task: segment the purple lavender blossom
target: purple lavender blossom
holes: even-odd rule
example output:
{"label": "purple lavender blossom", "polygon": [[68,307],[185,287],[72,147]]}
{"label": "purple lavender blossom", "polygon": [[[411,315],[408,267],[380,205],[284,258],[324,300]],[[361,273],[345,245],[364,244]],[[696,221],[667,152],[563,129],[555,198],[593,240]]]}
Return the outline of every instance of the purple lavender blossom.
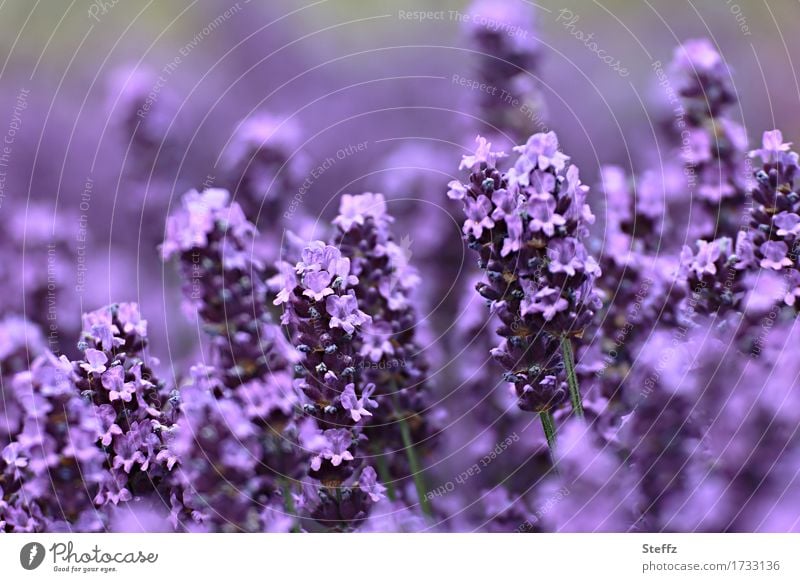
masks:
{"label": "purple lavender blossom", "polygon": [[672,73],[686,116],[681,118],[684,127],[676,127],[676,133],[680,133],[683,143],[681,154],[687,176],[686,187],[690,193],[695,192],[701,204],[692,221],[693,234],[709,240],[719,237],[734,238],[741,221],[742,206],[745,200],[746,186],[745,156],[747,147],[747,137],[743,127],[731,117],[737,101],[729,68],[708,39],[688,40],[676,49],[672,65]]}
{"label": "purple lavender blossom", "polygon": [[167,222],[167,234],[161,249],[162,257],[167,260],[177,256],[180,260],[186,311],[193,317],[199,317],[212,342],[215,363],[223,370],[226,384],[230,387],[288,369],[295,356],[271,316],[266,280],[271,272],[252,254],[256,228],[245,217],[237,203],[231,203],[229,192],[221,189],[210,189],[200,193],[191,190],[183,198],[182,207],[170,216]]}
{"label": "purple lavender blossom", "polygon": [[792,151],[789,143],[784,143],[780,129],[763,133],[763,147],[750,153],[751,157],[761,157],[763,167],[755,172],[756,183],[752,192],[754,203],[750,218],[749,242],[754,262],[763,269],[774,271],[784,278],[786,285],[784,302],[796,309],[800,304],[794,300],[800,293],[800,278],[797,274],[800,269],[797,256],[800,237],[797,226],[800,221],[800,201],[795,180],[800,164],[797,153]]}
{"label": "purple lavender blossom", "polygon": [[417,450],[425,456],[431,453],[438,428],[427,400],[427,364],[416,336],[420,327],[412,296],[420,280],[415,269],[409,265],[401,247],[396,243],[390,231],[393,218],[388,213],[383,194],[365,193],[360,195],[343,195],[340,205],[340,213],[332,222],[339,227],[335,242],[351,263],[352,272],[358,280],[354,287],[355,299],[370,319],[357,340],[359,354],[363,359],[363,378],[380,389],[375,394],[377,409],[364,430],[368,438],[368,448],[372,454],[387,455],[387,475],[381,476],[400,482],[411,477],[418,469],[407,465],[401,452],[413,447],[415,457]]}
{"label": "purple lavender blossom", "polygon": [[12,390],[13,379],[15,375],[29,369],[33,360],[46,351],[44,338],[38,327],[21,317],[10,315],[0,320],[0,451],[11,442],[21,429],[24,418],[23,411]]}
{"label": "purple lavender blossom", "polygon": [[24,424],[14,440],[4,448],[0,457],[0,473],[2,485],[2,501],[0,505],[0,523],[4,524],[4,531],[19,532],[102,531],[106,518],[95,506],[96,497],[106,485],[109,478],[104,468],[106,456],[97,445],[100,435],[100,428],[91,403],[82,397],[77,385],[79,379],[69,361],[46,352],[35,360],[29,371],[19,373],[14,380],[14,393],[23,410]]}
{"label": "purple lavender blossom", "polygon": [[573,420],[561,429],[558,465],[559,473],[538,489],[536,497],[536,511],[534,523],[542,523],[548,531],[565,532],[626,532],[632,529],[637,519],[638,496],[635,477],[620,461],[613,451],[594,442],[594,434],[581,422]]}
{"label": "purple lavender blossom", "polygon": [[[343,256],[339,249],[320,241],[312,241],[302,252],[301,258],[293,270],[284,267],[283,290],[273,302],[284,307],[282,323],[287,326],[301,359],[295,367],[296,375],[295,385],[305,398],[304,410],[317,422],[319,428],[308,436],[314,443],[309,449],[315,452],[308,475],[322,484],[319,488],[307,483],[303,503],[312,520],[325,527],[338,529],[356,527],[365,519],[373,502],[358,486],[356,474],[362,460],[354,454],[362,434],[363,422],[379,403],[369,398],[375,388],[363,376],[363,357],[358,350],[358,342],[364,327],[373,320],[361,310],[354,289],[360,279],[352,272],[350,259]],[[317,283],[320,277],[330,281],[330,293],[319,295]]]}
{"label": "purple lavender blossom", "polygon": [[688,294],[685,301],[691,302],[691,309],[706,315],[723,315],[730,310],[741,310],[742,301],[747,291],[745,276],[753,265],[749,243],[745,232],[740,232],[735,244],[727,237],[708,242],[703,240],[697,241],[697,248],[696,252],[686,245],[681,254],[680,276],[685,279]]}
{"label": "purple lavender blossom", "polygon": [[169,455],[181,462],[175,473],[178,489],[175,494],[179,502],[173,504],[173,520],[192,530],[196,522],[209,531],[289,531],[297,517],[286,500],[293,495],[290,485],[302,477],[309,456],[299,441],[302,428],[291,419],[292,406],[275,394],[275,386],[257,379],[241,386],[233,393],[225,393],[224,385],[209,366],[194,366],[187,384],[181,389],[183,406],[174,437],[169,444]]}
{"label": "purple lavender blossom", "polygon": [[472,2],[464,20],[463,33],[469,46],[475,53],[472,57],[476,64],[476,75],[489,90],[483,91],[473,91],[477,122],[485,126],[479,130],[506,144],[518,143],[541,129],[544,107],[536,75],[541,57],[540,43],[535,33],[536,12],[533,6],[514,0],[477,0]]}
{"label": "purple lavender blossom", "polygon": [[265,114],[258,114],[239,123],[225,153],[226,186],[233,195],[233,200],[240,205],[248,219],[268,231],[275,228],[291,194],[297,191],[307,171],[308,159],[302,148],[302,134],[296,121]]}
{"label": "purple lavender blossom", "polygon": [[84,352],[84,359],[71,363],[76,377],[75,384],[78,392],[93,403],[100,428],[100,436],[96,439],[106,454],[110,475],[94,499],[98,505],[113,504],[153,494],[166,506],[168,497],[168,477],[175,463],[169,463],[162,453],[166,448],[177,417],[178,396],[155,376],[145,349],[147,345],[147,323],[142,318],[137,305],[132,303],[120,303],[84,315],[84,328],[80,345]]}
{"label": "purple lavender blossom", "polygon": [[[506,369],[506,379],[515,385],[522,410],[541,412],[558,406],[566,397],[565,373],[559,352],[561,338],[582,333],[599,305],[599,299],[593,288],[594,279],[601,274],[597,263],[587,252],[582,241],[588,233],[587,227],[594,219],[584,200],[587,187],[581,184],[574,166],[567,167],[568,157],[559,151],[555,133],[532,135],[526,145],[514,149],[520,154],[509,172],[501,173],[495,166],[499,157],[484,138],[477,138],[478,148],[474,156],[465,156],[461,165],[472,172],[468,183],[450,182],[450,198],[465,200],[466,207],[478,200],[492,200],[490,211],[498,219],[491,229],[475,230],[469,220],[464,227],[465,237],[470,247],[480,254],[479,266],[486,270],[489,282],[478,284],[478,290],[503,324],[498,331],[504,341],[491,353]],[[516,202],[506,201],[510,195]]]}

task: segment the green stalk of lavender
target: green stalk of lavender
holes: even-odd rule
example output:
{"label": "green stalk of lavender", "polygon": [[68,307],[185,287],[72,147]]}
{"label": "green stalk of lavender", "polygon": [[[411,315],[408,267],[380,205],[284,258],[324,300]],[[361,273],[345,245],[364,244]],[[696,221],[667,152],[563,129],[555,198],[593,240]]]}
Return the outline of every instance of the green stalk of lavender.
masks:
{"label": "green stalk of lavender", "polygon": [[556,435],[556,429],[553,416],[550,410],[546,410],[539,413],[542,425],[551,454],[555,455]]}
{"label": "green stalk of lavender", "polygon": [[399,400],[395,392],[394,398],[395,406],[398,412],[398,420],[402,439],[413,477],[416,490],[422,512],[432,519],[433,515],[429,501],[426,495],[426,488],[423,475],[421,469],[411,437],[411,431],[405,416],[399,416]]}
{"label": "green stalk of lavender", "polygon": [[396,501],[396,493],[393,480],[390,474],[385,455],[376,447],[373,451],[378,469],[378,473],[382,482],[384,483],[387,489],[387,495],[391,501]]}
{"label": "green stalk of lavender", "polygon": [[401,418],[399,421],[403,441],[406,452],[408,458],[421,508],[424,514],[429,517],[433,517],[429,501],[426,496],[426,492],[424,480],[414,447],[411,438],[410,430],[405,418]]}
{"label": "green stalk of lavender", "polygon": [[584,417],[581,394],[575,370],[575,362],[573,349],[569,337],[565,336],[561,338],[561,345],[565,368],[569,389],[569,393],[572,407],[577,417],[582,418]]}

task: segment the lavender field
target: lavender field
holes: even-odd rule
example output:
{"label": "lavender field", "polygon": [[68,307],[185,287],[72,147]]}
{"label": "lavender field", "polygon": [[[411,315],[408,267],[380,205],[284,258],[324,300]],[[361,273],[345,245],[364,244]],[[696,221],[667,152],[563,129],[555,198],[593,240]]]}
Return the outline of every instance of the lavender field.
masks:
{"label": "lavender field", "polygon": [[789,31],[800,15],[797,3],[576,0],[571,5],[515,0],[357,2],[337,0],[34,3],[16,0],[0,6],[0,532],[800,532],[800,158],[792,142],[798,140],[800,39]]}

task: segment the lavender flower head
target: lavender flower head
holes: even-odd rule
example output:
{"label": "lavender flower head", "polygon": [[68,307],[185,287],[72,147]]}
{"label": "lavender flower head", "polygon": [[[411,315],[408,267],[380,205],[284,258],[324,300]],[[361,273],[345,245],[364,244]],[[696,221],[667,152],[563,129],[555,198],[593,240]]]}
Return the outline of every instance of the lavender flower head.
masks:
{"label": "lavender flower head", "polygon": [[747,139],[744,128],[730,116],[737,101],[729,68],[708,39],[689,40],[676,50],[672,65],[672,74],[686,114],[676,126],[676,133],[680,133],[683,144],[680,152],[685,164],[686,185],[690,192],[695,190],[702,203],[700,213],[693,221],[693,227],[699,237],[712,238],[719,236],[734,237],[740,222],[741,207],[746,194],[745,173],[745,158]]}
{"label": "lavender flower head", "polygon": [[790,149],[791,143],[784,143],[781,130],[774,130],[763,133],[763,147],[750,153],[750,157],[760,157],[763,164],[755,173],[756,183],[752,192],[754,204],[750,216],[750,240],[753,248],[754,260],[760,267],[777,273],[783,276],[786,288],[784,302],[797,310],[800,304],[797,300],[800,295],[800,264],[798,260],[798,244],[800,240],[800,195],[797,191],[796,178],[800,164],[798,154]]}
{"label": "lavender flower head", "polygon": [[351,271],[358,279],[353,288],[360,307],[372,319],[363,326],[362,332],[356,339],[358,353],[363,360],[363,379],[379,388],[374,396],[378,404],[365,429],[372,452],[388,453],[389,469],[395,479],[408,478],[410,468],[404,464],[404,455],[397,454],[408,446],[403,437],[401,423],[409,425],[411,444],[418,450],[430,453],[437,430],[436,419],[430,411],[426,396],[427,364],[416,336],[419,325],[412,295],[420,280],[416,270],[410,265],[403,248],[395,242],[389,228],[394,219],[388,214],[384,197],[380,194],[366,193],[358,195],[343,195],[340,205],[339,214],[332,222],[339,228],[335,241],[344,256],[351,260]]}
{"label": "lavender flower head", "polygon": [[681,262],[679,274],[686,284],[687,297],[684,301],[684,311],[696,311],[705,315],[720,316],[731,310],[739,310],[742,306],[742,301],[748,289],[744,279],[754,262],[752,246],[745,232],[740,232],[735,245],[731,239],[725,237],[709,242],[700,239],[696,244],[696,252],[688,246],[684,246],[681,255]]}
{"label": "lavender flower head", "polygon": [[552,133],[532,135],[526,145],[515,148],[519,155],[513,167],[503,174],[495,164],[504,155],[491,151],[491,144],[479,136],[477,153],[463,158],[461,168],[470,170],[469,182],[450,182],[449,198],[463,201],[466,219],[463,228],[467,244],[479,254],[479,267],[486,270],[489,283],[479,283],[478,290],[503,325],[497,332],[504,339],[492,354],[506,369],[506,379],[514,384],[523,410],[542,411],[560,404],[566,394],[563,367],[558,353],[559,338],[580,335],[591,320],[600,303],[593,285],[601,270],[582,243],[594,218],[585,200],[588,188],[580,182],[577,167],[568,164],[569,158],[559,151],[557,137]]}
{"label": "lavender flower head", "polygon": [[29,369],[33,359],[45,352],[45,339],[38,327],[23,318],[14,315],[10,315],[0,320],[0,451],[13,440],[21,428],[24,418],[22,409],[14,394],[12,387],[14,375]]}
{"label": "lavender flower head", "polygon": [[183,404],[175,438],[170,441],[169,454],[181,461],[176,473],[176,495],[181,503],[174,503],[173,519],[178,522],[188,513],[184,526],[192,529],[197,522],[208,531],[289,531],[297,516],[288,512],[284,500],[286,495],[292,495],[287,485],[302,477],[309,461],[307,449],[298,442],[303,428],[290,420],[292,408],[273,385],[255,380],[233,392],[225,392],[223,383],[216,377],[213,369],[205,366],[194,366],[187,383],[181,390]]}
{"label": "lavender flower head", "polygon": [[104,517],[95,507],[95,502],[110,477],[104,469],[106,456],[97,445],[103,432],[93,405],[82,397],[77,387],[78,377],[71,363],[63,356],[58,358],[48,351],[34,361],[29,371],[19,373],[14,380],[14,393],[23,410],[24,424],[14,440],[3,449],[0,456],[0,531],[20,532],[99,531],[104,528]]}
{"label": "lavender flower head", "polygon": [[298,350],[303,356],[297,367],[298,376],[297,385],[309,400],[308,410],[325,422],[337,425],[350,425],[356,422],[353,417],[354,404],[348,396],[351,392],[357,394],[356,402],[364,402],[364,393],[370,394],[373,387],[361,386],[359,369],[362,358],[355,349],[354,339],[371,318],[360,309],[352,287],[359,281],[351,272],[350,259],[342,256],[340,250],[321,241],[314,241],[305,248],[294,270],[285,269],[283,290],[273,302],[285,308],[281,323],[289,326]]}
{"label": "lavender flower head", "polygon": [[474,92],[477,121],[489,127],[483,129],[504,142],[517,143],[540,128],[544,106],[535,75],[541,55],[540,42],[534,33],[536,16],[534,6],[515,0],[478,0],[473,2],[464,18],[464,35],[471,49],[476,52],[477,78],[491,90]]}
{"label": "lavender flower head", "polygon": [[[361,310],[354,289],[359,281],[352,271],[350,259],[343,256],[339,249],[320,241],[313,241],[302,251],[301,258],[294,268],[283,265],[283,288],[274,302],[285,307],[281,322],[288,327],[295,346],[302,358],[295,367],[296,377],[295,384],[306,400],[304,408],[308,415],[315,419],[319,428],[305,437],[306,447],[313,452],[308,476],[320,482],[321,488],[308,483],[302,495],[302,504],[313,521],[327,528],[344,529],[355,527],[365,519],[376,497],[381,498],[378,485],[369,477],[375,473],[371,467],[364,467],[357,473],[361,460],[356,454],[358,444],[363,438],[363,426],[378,404],[372,397],[376,385],[365,381],[363,374],[364,360],[358,349],[360,335],[372,318]],[[361,218],[354,214],[347,219],[356,222]],[[375,495],[364,495],[365,488]]]}
{"label": "lavender flower head", "polygon": [[283,119],[267,114],[259,114],[240,122],[225,153],[226,184],[247,217],[261,227],[275,227],[286,205],[288,196],[299,188],[308,166],[308,159],[301,149],[302,139],[300,128],[293,119]]}
{"label": "lavender flower head", "polygon": [[75,374],[75,385],[80,394],[92,402],[101,433],[97,443],[106,454],[109,476],[94,501],[99,505],[116,504],[154,493],[166,506],[168,497],[168,476],[178,460],[168,454],[167,447],[178,413],[178,396],[154,375],[145,351],[147,344],[147,325],[135,303],[119,303],[83,315],[84,329],[79,347],[83,350],[83,358],[71,364]]}
{"label": "lavender flower head", "polygon": [[201,319],[204,328],[211,338],[215,362],[223,371],[226,385],[234,387],[242,383],[287,369],[294,359],[294,355],[271,316],[266,279],[269,273],[261,262],[253,256],[255,228],[245,217],[239,205],[230,201],[228,190],[208,189],[202,193],[192,190],[183,197],[182,206],[168,218],[166,238],[160,250],[165,261],[178,256],[183,278],[184,304],[186,312]]}

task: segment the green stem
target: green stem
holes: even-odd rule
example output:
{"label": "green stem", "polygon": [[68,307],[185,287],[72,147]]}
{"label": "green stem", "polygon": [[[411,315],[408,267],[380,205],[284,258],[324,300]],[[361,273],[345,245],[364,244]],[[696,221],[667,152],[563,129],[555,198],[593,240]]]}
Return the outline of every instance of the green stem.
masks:
{"label": "green stem", "polygon": [[387,489],[387,495],[391,501],[396,501],[396,493],[394,485],[394,481],[391,477],[385,455],[378,449],[374,448],[373,450],[378,468],[378,472],[381,480]]}
{"label": "green stem", "polygon": [[547,442],[550,454],[552,464],[555,475],[560,475],[557,467],[556,446],[556,429],[554,419],[551,410],[547,410],[539,413],[540,418]]}
{"label": "green stem", "polygon": [[556,430],[554,420],[552,414],[548,409],[539,413],[540,418],[550,451],[555,457],[556,434]]}
{"label": "green stem", "polygon": [[405,417],[400,417],[398,421],[400,426],[401,435],[408,459],[420,505],[424,514],[429,517],[434,517],[429,502],[426,496],[426,490],[423,476],[414,447],[412,441],[410,428]]}
{"label": "green stem", "polygon": [[577,417],[584,418],[581,395],[575,370],[575,360],[570,338],[564,335],[561,340],[562,351],[569,389],[570,398],[573,410]]}

